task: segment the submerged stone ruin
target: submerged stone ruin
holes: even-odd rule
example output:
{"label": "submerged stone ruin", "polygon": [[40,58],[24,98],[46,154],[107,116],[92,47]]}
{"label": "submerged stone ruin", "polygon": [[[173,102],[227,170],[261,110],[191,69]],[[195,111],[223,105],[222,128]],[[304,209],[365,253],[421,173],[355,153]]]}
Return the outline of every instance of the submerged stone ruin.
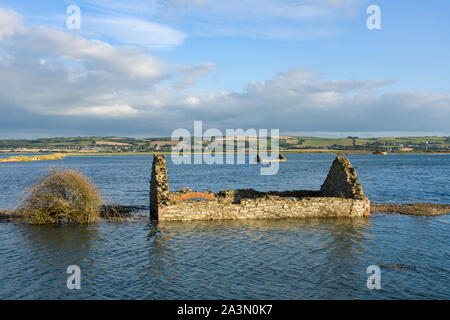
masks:
{"label": "submerged stone ruin", "polygon": [[188,188],[173,192],[169,190],[165,155],[154,155],[150,186],[150,218],[159,221],[233,219],[272,218],[317,217],[355,217],[370,216],[370,202],[364,194],[355,170],[347,158],[336,157],[320,190],[315,191],[311,190],[276,191],[262,192],[251,189],[224,190],[217,193],[210,191],[205,192],[193,191]]}

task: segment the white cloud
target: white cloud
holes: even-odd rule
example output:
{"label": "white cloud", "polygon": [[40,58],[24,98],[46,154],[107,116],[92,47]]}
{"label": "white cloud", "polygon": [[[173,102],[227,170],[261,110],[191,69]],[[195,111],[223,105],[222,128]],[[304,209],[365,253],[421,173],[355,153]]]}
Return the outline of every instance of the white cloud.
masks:
{"label": "white cloud", "polygon": [[275,77],[262,82],[251,83],[243,93],[202,94],[198,92],[195,107],[177,108],[181,115],[186,119],[185,124],[189,127],[189,122],[197,119],[206,121],[209,127],[228,128],[244,127],[269,128],[279,128],[284,132],[328,131],[357,132],[380,131],[447,131],[450,118],[450,95],[430,92],[404,92],[376,94],[375,89],[388,85],[390,81],[352,80],[329,80],[313,70],[295,68],[281,73]]}
{"label": "white cloud", "polygon": [[151,49],[168,49],[182,45],[187,35],[183,32],[174,29],[160,24],[140,19],[123,16],[114,18],[110,17],[90,17],[88,16],[83,18],[83,29],[89,30],[93,30],[101,36],[117,40],[121,43]]}
{"label": "white cloud", "polygon": [[[137,114],[142,106],[162,106],[174,96],[165,92],[158,84],[171,79],[184,88],[195,83],[198,79],[214,68],[213,64],[207,63],[190,66],[169,65],[140,49],[126,46],[114,46],[99,40],[89,40],[75,34],[42,26],[30,28],[15,24],[8,23],[1,29],[7,35],[0,43],[0,48],[4,53],[0,58],[0,99],[3,103],[28,110],[33,113],[44,115],[67,115],[109,117],[132,116]],[[12,17],[4,21],[16,21],[14,17],[18,16],[15,12],[0,8],[0,17]]]}
{"label": "white cloud", "polygon": [[75,108],[65,111],[63,109],[62,114],[64,115],[87,116],[94,116],[103,118],[107,117],[126,117],[133,116],[137,115],[138,112],[139,111],[127,105],[110,105],[106,106],[92,106],[81,108]]}
{"label": "white cloud", "polygon": [[184,101],[187,105],[194,106],[200,104],[200,99],[194,96],[189,96],[184,99]]}
{"label": "white cloud", "polygon": [[[450,97],[446,94],[434,92],[417,91],[377,94],[375,89],[388,85],[390,81],[329,79],[315,70],[300,68],[295,68],[282,72],[270,79],[250,83],[243,92],[200,91],[189,87],[216,67],[214,63],[202,63],[190,66],[172,66],[140,49],[123,46],[117,46],[46,27],[29,28],[13,23],[7,23],[15,28],[2,27],[4,36],[0,43],[0,110],[0,130],[11,133],[15,129],[20,135],[25,129],[39,132],[54,125],[57,132],[75,132],[82,135],[88,134],[157,135],[170,134],[172,129],[182,127],[191,128],[193,120],[205,120],[205,127],[228,128],[280,128],[282,132],[305,132],[312,131],[335,132],[400,131],[447,132],[450,119]],[[12,12],[0,9],[0,16],[16,15]]]}
{"label": "white cloud", "polygon": [[0,40],[5,36],[7,36],[13,34],[14,32],[20,24],[22,20],[22,18],[20,15],[13,11],[8,9],[2,9],[4,10],[0,10]]}
{"label": "white cloud", "polygon": [[164,63],[160,60],[137,49],[123,46],[117,47],[101,41],[95,40],[88,40],[80,36],[57,30],[46,27],[41,27],[27,28],[23,27],[12,36],[3,41],[3,49],[19,58],[25,56],[30,60],[31,55],[58,59],[62,59],[76,63],[82,64],[92,72],[96,71],[105,73],[105,75],[121,76],[133,80],[137,80],[158,81],[163,75]]}
{"label": "white cloud", "polygon": [[183,89],[194,84],[202,77],[216,68],[216,64],[210,62],[208,63],[204,63],[188,66],[177,66],[173,67],[182,75],[182,80],[178,81],[174,86],[178,89]]}

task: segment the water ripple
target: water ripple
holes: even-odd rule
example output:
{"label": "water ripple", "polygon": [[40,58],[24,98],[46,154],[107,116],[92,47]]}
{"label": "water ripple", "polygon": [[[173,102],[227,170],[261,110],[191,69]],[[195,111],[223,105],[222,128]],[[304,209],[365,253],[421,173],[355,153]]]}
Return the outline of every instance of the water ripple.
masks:
{"label": "water ripple", "polygon": [[[380,298],[449,299],[450,293],[447,284],[450,276],[448,247],[449,239],[449,217],[445,216],[438,219],[404,216],[379,215],[370,219],[274,220],[196,222],[174,222],[155,225],[141,222],[117,224],[105,223],[87,227],[73,226],[42,227],[12,224],[0,224],[0,263],[4,271],[0,280],[0,298],[5,299],[86,299],[190,299],[342,299]],[[372,264],[391,264],[400,263],[416,266],[415,270],[398,270],[382,269],[382,291],[369,291],[365,284],[367,278],[366,267]],[[82,272],[82,288],[79,292],[66,289],[66,267],[71,264],[80,265]]]}
{"label": "water ripple", "polygon": [[[88,226],[35,226],[0,222],[0,299],[371,299],[449,299],[450,216],[422,217],[380,214],[368,219],[300,219],[161,223],[157,225],[144,223],[104,223]],[[420,155],[379,157],[350,156],[368,196],[374,201],[387,202],[417,201],[450,203],[450,156],[433,156],[429,161]],[[317,189],[323,181],[333,157],[326,155],[288,155],[288,162],[281,164],[279,176],[260,177],[256,166],[236,166],[218,169],[211,166],[193,166],[186,170],[169,164],[169,179],[173,189],[188,186],[199,189],[220,189],[248,187],[248,180],[255,189]],[[131,205],[147,205],[151,156],[120,157],[70,157],[51,165],[79,168],[94,179],[110,202]],[[10,164],[0,167],[1,183],[0,209],[16,205],[17,196],[32,180],[46,172],[48,162],[35,162],[28,164]],[[416,268],[400,270],[382,269],[382,290],[367,290],[367,267],[372,264],[379,265],[407,264]],[[72,290],[66,288],[66,267],[73,264],[79,265],[82,272],[82,290]],[[219,187],[214,181],[222,181]]]}

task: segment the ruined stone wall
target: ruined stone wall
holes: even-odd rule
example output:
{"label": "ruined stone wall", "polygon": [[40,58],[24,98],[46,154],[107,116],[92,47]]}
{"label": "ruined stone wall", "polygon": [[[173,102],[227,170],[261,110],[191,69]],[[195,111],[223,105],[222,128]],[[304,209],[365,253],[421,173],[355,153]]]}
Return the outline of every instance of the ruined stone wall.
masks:
{"label": "ruined stone wall", "polygon": [[[248,219],[255,218],[325,217],[361,217],[370,215],[370,202],[365,196],[357,176],[348,159],[339,157],[334,160],[327,177],[320,191],[305,190],[260,192],[252,189],[225,190],[217,193],[209,191],[201,192],[184,189],[169,193],[165,156],[155,155],[153,163],[150,196],[150,210],[151,218],[161,221],[180,220]],[[202,202],[196,199],[205,199]]]}
{"label": "ruined stone wall", "polygon": [[336,157],[324,182],[320,190],[323,195],[329,197],[342,197],[347,198],[362,199],[366,198],[363,192],[363,190],[358,178],[356,171],[352,166],[350,162],[347,158],[340,157]]}
{"label": "ruined stone wall", "polygon": [[170,204],[160,209],[159,217],[159,221],[167,221],[176,220],[180,221],[193,220],[241,219],[283,218],[310,217],[360,217],[367,216],[370,212],[370,202],[366,199],[349,199],[325,197],[315,197],[313,198],[305,198],[297,200],[293,199],[260,198],[243,200],[237,204],[227,202],[211,201],[198,201],[188,200]]}
{"label": "ruined stone wall", "polygon": [[155,153],[153,160],[151,176],[150,185],[150,193],[149,197],[150,203],[150,218],[158,220],[159,218],[159,208],[163,205],[167,204],[169,200],[169,187],[167,173],[166,163],[166,159],[165,155],[156,155]]}

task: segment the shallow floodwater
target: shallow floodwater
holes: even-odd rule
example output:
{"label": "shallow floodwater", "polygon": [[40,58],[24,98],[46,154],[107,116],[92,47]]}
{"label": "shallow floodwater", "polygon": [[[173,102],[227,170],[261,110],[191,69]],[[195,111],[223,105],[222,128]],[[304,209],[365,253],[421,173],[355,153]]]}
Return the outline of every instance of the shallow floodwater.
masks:
{"label": "shallow floodwater", "polygon": [[[423,217],[377,214],[368,219],[299,219],[161,223],[157,225],[142,221],[134,223],[103,223],[87,226],[37,226],[0,222],[0,299],[120,299],[314,299],[363,299],[368,298],[449,299],[450,261],[450,216]],[[95,181],[110,203],[147,206],[152,156],[76,156],[56,161],[0,164],[0,208],[13,208],[18,202],[20,192],[33,181],[46,173],[49,167],[78,168]],[[352,155],[350,159],[357,171],[366,194],[373,202],[429,202],[450,203],[450,155],[390,155],[386,156]],[[175,166],[168,160],[169,180],[172,190],[189,186],[197,190],[208,189],[253,188],[260,190],[319,189],[335,156],[326,154],[287,154],[287,162],[280,164],[280,172],[274,176],[259,176],[259,165],[191,165]],[[368,265],[404,264],[414,268],[401,270],[381,269],[381,290],[369,290],[366,285]],[[79,265],[82,273],[81,290],[68,290],[66,268],[70,265]]]}

